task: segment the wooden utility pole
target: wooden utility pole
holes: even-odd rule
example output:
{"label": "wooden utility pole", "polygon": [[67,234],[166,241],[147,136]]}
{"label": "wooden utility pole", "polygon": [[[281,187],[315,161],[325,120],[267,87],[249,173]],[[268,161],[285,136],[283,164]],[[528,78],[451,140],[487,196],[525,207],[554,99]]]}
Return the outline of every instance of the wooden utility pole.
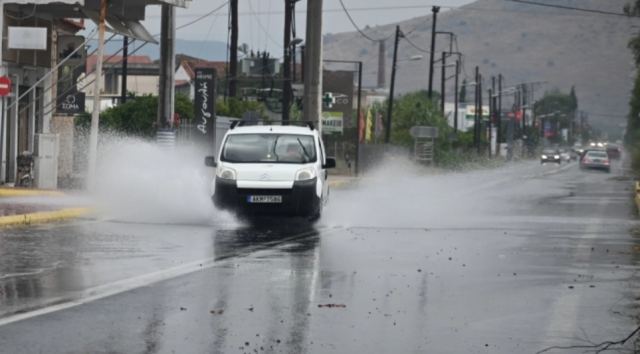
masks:
{"label": "wooden utility pole", "polygon": [[98,43],[97,58],[94,76],[94,91],[93,106],[89,142],[89,148],[88,169],[86,186],[90,190],[95,189],[97,150],[98,140],[99,116],[101,103],[102,77],[104,51],[105,31],[105,25],[107,10],[107,0],[100,0],[100,7],[98,29]]}
{"label": "wooden utility pole", "polygon": [[436,31],[436,25],[437,15],[440,9],[441,8],[437,6],[433,6],[432,9],[433,17],[432,22],[431,45],[429,71],[428,94],[428,98],[430,99],[432,98],[433,88],[434,64],[435,45]]}
{"label": "wooden utility pole", "polygon": [[121,104],[126,103],[127,95],[127,87],[128,65],[128,52],[129,38],[125,35],[123,38],[123,53],[122,68],[121,91]]}
{"label": "wooden utility pole", "polygon": [[238,60],[237,56],[238,50],[238,0],[230,0],[231,32],[229,63],[229,73],[230,77],[227,78],[228,86],[229,97],[237,97],[237,87],[238,67],[237,69]]}
{"label": "wooden utility pole", "polygon": [[398,46],[401,35],[400,27],[396,26],[392,67],[391,76],[391,80],[390,87],[388,108],[386,124],[385,135],[385,143],[390,144],[391,131],[392,125],[391,126],[393,111],[394,92],[395,82],[396,70]]}
{"label": "wooden utility pole", "polygon": [[159,103],[157,126],[158,130],[169,130],[173,129],[174,100],[175,85],[174,87],[175,53],[175,7],[167,4],[163,4],[162,9],[160,54],[160,78],[158,103]]}
{"label": "wooden utility pole", "polygon": [[292,95],[291,78],[291,67],[290,63],[291,55],[291,32],[292,26],[291,26],[293,15],[293,0],[284,0],[285,4],[284,33],[284,42],[283,74],[282,89],[282,124],[285,125],[289,124],[290,100]]}
{"label": "wooden utility pole", "polygon": [[322,131],[321,119],[322,75],[322,12],[323,0],[314,0],[308,2],[307,9],[306,46],[304,56],[304,83],[303,112],[304,120],[316,123],[320,131]]}

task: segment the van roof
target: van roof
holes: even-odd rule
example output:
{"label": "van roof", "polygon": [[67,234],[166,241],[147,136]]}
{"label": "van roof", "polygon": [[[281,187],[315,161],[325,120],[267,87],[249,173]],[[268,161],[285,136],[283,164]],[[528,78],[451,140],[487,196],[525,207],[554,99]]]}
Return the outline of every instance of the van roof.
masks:
{"label": "van roof", "polygon": [[316,130],[312,130],[307,127],[294,126],[290,125],[285,126],[279,125],[252,125],[250,126],[238,126],[233,129],[228,131],[228,135],[245,134],[262,134],[266,133],[283,134],[315,135]]}

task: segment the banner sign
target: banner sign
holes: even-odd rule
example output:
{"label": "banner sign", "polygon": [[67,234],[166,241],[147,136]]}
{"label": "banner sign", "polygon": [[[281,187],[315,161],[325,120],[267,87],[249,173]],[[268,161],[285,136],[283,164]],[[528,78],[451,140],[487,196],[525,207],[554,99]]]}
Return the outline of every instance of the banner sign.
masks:
{"label": "banner sign", "polygon": [[343,112],[322,112],[322,129],[323,133],[338,133],[343,134]]}
{"label": "banner sign", "polygon": [[215,93],[216,71],[212,68],[195,68],[195,75],[194,100],[194,128],[197,139],[211,146],[211,153],[215,152]]}
{"label": "banner sign", "polygon": [[[58,61],[67,60],[58,68],[57,97],[56,113],[72,115],[85,112],[85,94],[77,91],[77,85],[79,77],[85,72],[86,56],[85,48],[82,47],[86,38],[82,36],[66,36],[62,35],[58,37]],[[75,50],[80,47],[80,50]]]}
{"label": "banner sign", "polygon": [[[354,79],[356,75],[353,71],[333,71],[323,70],[323,97],[329,92],[333,97],[334,101],[330,108],[323,108],[324,113],[328,112],[333,113],[339,113],[343,122],[339,127],[329,128],[334,130],[326,130],[327,126],[323,124],[322,128],[324,132],[332,132],[343,133],[343,127],[352,128],[356,127],[356,118],[353,114],[355,106],[354,97]],[[332,115],[332,117],[337,117],[337,115]],[[338,118],[333,118],[335,122]]]}

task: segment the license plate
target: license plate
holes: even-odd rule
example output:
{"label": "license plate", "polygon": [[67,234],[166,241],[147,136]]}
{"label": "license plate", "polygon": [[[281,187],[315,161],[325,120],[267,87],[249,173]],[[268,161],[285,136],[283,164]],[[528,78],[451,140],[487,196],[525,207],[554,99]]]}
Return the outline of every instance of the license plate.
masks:
{"label": "license plate", "polygon": [[247,197],[247,202],[250,203],[282,203],[282,196],[278,195],[252,195]]}

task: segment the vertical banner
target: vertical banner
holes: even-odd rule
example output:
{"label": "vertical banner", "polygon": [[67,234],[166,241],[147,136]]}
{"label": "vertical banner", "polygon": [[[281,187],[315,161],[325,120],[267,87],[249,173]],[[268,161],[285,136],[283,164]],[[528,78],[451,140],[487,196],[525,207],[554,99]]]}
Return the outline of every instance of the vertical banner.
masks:
{"label": "vertical banner", "polygon": [[84,44],[85,38],[82,36],[68,36],[62,35],[58,37],[58,51],[57,58],[58,62],[67,59],[58,69],[58,77],[56,97],[57,97],[56,114],[60,114],[73,115],[85,112],[85,93],[77,91],[77,83],[80,76],[85,72],[86,58],[86,52],[85,48],[81,48]]}
{"label": "vertical banner", "polygon": [[194,99],[194,135],[197,142],[204,145],[207,154],[215,154],[215,93],[216,73],[214,68],[195,68]]}

